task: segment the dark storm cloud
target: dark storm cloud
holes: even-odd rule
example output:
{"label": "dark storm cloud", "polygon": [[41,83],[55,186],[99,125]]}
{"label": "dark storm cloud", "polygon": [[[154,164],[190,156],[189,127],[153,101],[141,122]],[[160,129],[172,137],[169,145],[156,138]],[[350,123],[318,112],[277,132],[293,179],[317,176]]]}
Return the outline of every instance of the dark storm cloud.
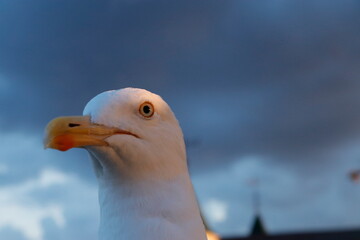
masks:
{"label": "dark storm cloud", "polygon": [[301,153],[314,151],[359,134],[360,85],[358,80],[360,61],[358,54],[360,35],[358,28],[360,18],[358,1],[334,1],[330,4],[326,1],[299,2],[277,1],[210,1],[203,3],[191,1],[135,1],[37,1],[33,2],[9,1],[0,3],[0,70],[1,76],[11,87],[1,93],[1,129],[5,131],[14,129],[39,133],[50,118],[60,115],[80,114],[87,101],[101,91],[129,86],[142,87],[158,93],[168,101],[179,118],[187,138],[199,140],[200,144],[189,151],[190,157],[203,160],[193,164],[197,167],[205,161],[210,166],[239,155],[258,153],[275,154],[288,159]]}
{"label": "dark storm cloud", "polygon": [[[190,165],[200,201],[219,200],[229,207],[228,220],[213,225],[226,234],[236,231],[246,233],[251,219],[250,187],[245,183],[255,177],[263,181],[264,218],[270,230],[288,230],[295,226],[306,228],[317,226],[316,221],[328,226],[357,225],[356,204],[358,195],[346,178],[346,172],[358,165],[358,144],[360,133],[360,72],[359,41],[360,3],[356,1],[290,1],[284,0],[262,1],[115,1],[46,1],[0,1],[0,188],[11,197],[3,206],[18,200],[24,200],[24,207],[34,208],[27,200],[42,207],[55,203],[62,207],[66,225],[61,229],[51,217],[42,220],[45,239],[89,239],[94,236],[97,226],[96,198],[95,181],[86,153],[81,150],[71,150],[65,154],[51,150],[44,152],[41,145],[41,137],[45,124],[55,116],[80,114],[87,101],[102,91],[130,86],[145,88],[160,94],[171,106],[179,119],[189,144]],[[9,191],[32,182],[41,185],[37,181],[45,169],[55,169],[69,178],[67,184],[31,191],[18,197]],[[3,228],[0,235],[6,239],[24,239],[17,229]]]}

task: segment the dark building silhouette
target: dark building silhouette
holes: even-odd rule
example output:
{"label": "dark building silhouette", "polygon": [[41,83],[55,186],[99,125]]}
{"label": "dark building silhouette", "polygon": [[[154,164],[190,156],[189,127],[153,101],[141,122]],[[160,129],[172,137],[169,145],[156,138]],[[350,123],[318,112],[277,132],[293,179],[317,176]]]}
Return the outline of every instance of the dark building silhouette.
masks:
{"label": "dark building silhouette", "polygon": [[225,240],[360,240],[360,230],[356,229],[357,230],[341,231],[318,232],[306,233],[297,233],[281,234],[277,234],[271,235],[273,234],[263,235],[252,235],[248,237],[242,238],[244,237],[225,237],[220,239]]}
{"label": "dark building silhouette", "polygon": [[360,229],[351,230],[345,231],[311,232],[307,233],[295,233],[273,234],[269,234],[267,233],[260,216],[256,216],[254,220],[252,231],[250,236],[246,237],[225,237],[220,240],[360,240]]}
{"label": "dark building silhouette", "polygon": [[253,227],[251,232],[251,236],[264,236],[266,235],[266,231],[260,216],[258,215],[254,218]]}

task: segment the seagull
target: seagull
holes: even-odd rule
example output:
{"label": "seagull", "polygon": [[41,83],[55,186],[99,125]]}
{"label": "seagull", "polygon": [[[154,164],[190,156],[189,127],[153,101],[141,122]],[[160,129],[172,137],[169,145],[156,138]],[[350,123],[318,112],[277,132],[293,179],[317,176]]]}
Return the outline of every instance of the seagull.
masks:
{"label": "seagull", "polygon": [[124,88],[119,90],[112,90],[101,93],[88,102],[83,112],[83,116],[60,117],[50,121],[45,130],[44,146],[62,151],[66,151],[72,148],[83,148],[87,150],[92,161],[98,182],[100,213],[99,240],[206,240],[205,229],[189,175],[183,134],[176,117],[166,102],[159,96],[144,89],[132,88]]}

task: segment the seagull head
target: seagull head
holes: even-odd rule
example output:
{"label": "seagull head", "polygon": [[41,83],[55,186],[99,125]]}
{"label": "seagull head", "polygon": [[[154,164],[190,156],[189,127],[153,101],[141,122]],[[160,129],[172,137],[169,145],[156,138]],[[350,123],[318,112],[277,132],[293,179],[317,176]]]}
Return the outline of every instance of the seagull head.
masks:
{"label": "seagull head", "polygon": [[60,117],[53,120],[49,123],[46,129],[44,144],[46,148],[51,148],[64,151],[74,148],[84,148],[89,152],[94,164],[96,176],[102,179],[148,179],[154,176],[162,178],[171,178],[176,176],[187,169],[185,148],[182,131],[174,114],[166,102],[159,96],[146,90],[133,88],[126,88],[118,90],[106,91],[96,96],[87,103],[82,116]]}

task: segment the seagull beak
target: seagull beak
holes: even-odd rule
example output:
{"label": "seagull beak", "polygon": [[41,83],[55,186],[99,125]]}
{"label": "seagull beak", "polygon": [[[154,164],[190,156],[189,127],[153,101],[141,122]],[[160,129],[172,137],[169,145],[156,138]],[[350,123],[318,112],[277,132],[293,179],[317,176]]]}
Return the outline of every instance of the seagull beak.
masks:
{"label": "seagull beak", "polygon": [[108,146],[108,144],[105,140],[106,138],[115,134],[124,134],[135,135],[123,130],[117,128],[107,127],[103,125],[96,124],[91,122],[90,116],[72,116],[70,117],[62,117],[56,118],[49,122],[45,130],[44,147],[56,149],[62,151],[66,151],[72,148],[81,148],[87,146]]}

